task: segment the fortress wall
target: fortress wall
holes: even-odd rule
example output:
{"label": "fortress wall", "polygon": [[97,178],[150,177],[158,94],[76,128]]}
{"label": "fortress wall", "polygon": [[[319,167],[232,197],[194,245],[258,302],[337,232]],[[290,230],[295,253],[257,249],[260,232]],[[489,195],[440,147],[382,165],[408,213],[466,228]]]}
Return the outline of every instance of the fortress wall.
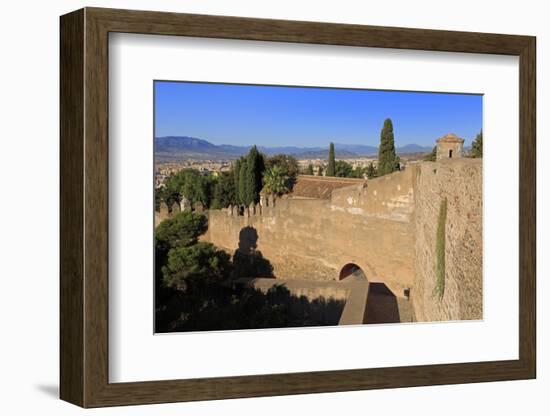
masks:
{"label": "fortress wall", "polygon": [[328,280],[337,280],[341,269],[345,264],[353,262],[361,267],[370,281],[382,281],[402,287],[411,286],[413,279],[413,266],[414,242],[411,222],[390,220],[384,217],[365,215],[351,215],[345,210],[335,209],[330,201],[322,200],[281,199],[276,201],[276,206],[262,210],[261,215],[243,216],[229,215],[227,211],[214,210],[209,212],[209,229],[203,238],[232,253],[237,249],[239,242],[239,234],[244,227],[253,227],[258,233],[257,248],[274,267],[274,275],[279,279]]}
{"label": "fortress wall", "polygon": [[414,172],[417,167],[413,166],[403,171],[397,172],[378,178],[368,180],[366,187],[358,185],[337,189],[332,192],[331,202],[334,210],[343,210],[349,214],[370,217],[375,217],[394,221],[409,222],[414,211],[414,197],[413,184]]}
{"label": "fortress wall", "polygon": [[[413,164],[403,171],[369,181],[367,188],[360,184],[332,191],[332,200],[306,199],[278,199],[275,207],[264,207],[261,213],[249,216],[229,215],[226,210],[209,212],[209,229],[203,238],[232,253],[238,248],[241,229],[252,226],[258,234],[257,248],[272,265],[275,277],[287,280],[337,280],[343,266],[348,263],[354,263],[361,267],[371,282],[383,282],[398,296],[403,296],[403,288],[411,288],[410,294],[416,320],[421,321],[466,319],[482,319],[482,169],[481,160],[463,158]],[[436,233],[441,200],[447,199],[446,239],[446,274],[444,295],[441,299],[434,292],[436,281]]]}
{"label": "fortress wall", "polygon": [[[415,197],[414,231],[415,235],[415,281],[410,294],[417,321],[482,319],[482,160],[461,158],[417,164],[414,183]],[[447,210],[445,248],[445,291],[441,300],[434,292],[436,280],[435,270],[436,260],[436,234],[441,201],[447,197]]]}

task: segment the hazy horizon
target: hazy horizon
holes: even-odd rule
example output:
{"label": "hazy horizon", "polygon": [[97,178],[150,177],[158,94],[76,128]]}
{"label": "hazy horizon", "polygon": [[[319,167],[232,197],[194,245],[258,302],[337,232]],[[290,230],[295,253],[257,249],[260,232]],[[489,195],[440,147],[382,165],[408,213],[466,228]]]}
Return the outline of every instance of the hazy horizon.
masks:
{"label": "hazy horizon", "polygon": [[[223,146],[228,145],[228,146],[251,147],[255,145],[258,147],[270,148],[291,147],[301,148],[308,149],[320,148],[329,150],[330,143],[333,143],[335,147],[340,146],[360,146],[379,147],[379,143],[373,144],[354,143],[334,142],[327,142],[323,144],[308,146],[302,146],[298,144],[292,145],[282,145],[276,144],[272,145],[268,145],[253,143],[238,144],[226,143],[215,143],[207,138],[199,137],[192,136],[184,134],[175,134],[177,135],[155,136],[155,138],[178,137],[187,137],[189,138],[203,140],[215,145],[219,146]],[[417,145],[425,147],[429,147],[431,145],[421,145],[415,142],[408,143],[396,144],[396,147],[404,147],[410,145]],[[465,143],[466,147],[468,145]]]}
{"label": "hazy horizon", "polygon": [[186,82],[174,81],[154,81],[155,107],[155,137],[183,136],[201,139],[216,145],[275,147],[313,147],[326,148],[330,142],[342,145],[361,145],[378,147],[383,123],[387,117],[393,121],[396,148],[414,144],[427,147],[435,145],[435,139],[451,132],[465,139],[465,145],[469,146],[482,127],[482,95],[324,88]]}

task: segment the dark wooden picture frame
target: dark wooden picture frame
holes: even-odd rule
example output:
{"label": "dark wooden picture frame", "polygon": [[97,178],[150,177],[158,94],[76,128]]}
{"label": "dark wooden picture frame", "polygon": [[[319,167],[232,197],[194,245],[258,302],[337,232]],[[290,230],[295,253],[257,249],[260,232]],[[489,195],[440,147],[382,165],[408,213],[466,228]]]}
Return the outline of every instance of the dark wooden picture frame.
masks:
{"label": "dark wooden picture frame", "polygon": [[[60,62],[61,70],[60,113],[61,154],[60,305],[60,395],[62,399],[83,407],[91,407],[311,393],[525,379],[536,378],[536,147],[536,41],[534,37],[524,36],[275,20],[91,8],[84,8],[61,17]],[[355,46],[507,55],[518,56],[520,68],[519,93],[520,137],[519,236],[519,359],[515,360],[281,374],[125,383],[108,383],[108,112],[108,34],[115,32]]]}

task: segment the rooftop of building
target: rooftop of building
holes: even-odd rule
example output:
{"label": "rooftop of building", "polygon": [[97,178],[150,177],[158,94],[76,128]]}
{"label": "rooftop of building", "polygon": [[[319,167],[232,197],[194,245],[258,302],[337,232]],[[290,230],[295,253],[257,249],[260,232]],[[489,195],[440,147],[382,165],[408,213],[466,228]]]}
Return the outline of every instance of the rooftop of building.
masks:
{"label": "rooftop of building", "polygon": [[291,193],[287,194],[289,198],[305,198],[326,199],[330,199],[333,190],[353,185],[362,184],[366,180],[362,179],[333,177],[304,175],[298,175],[296,182]]}
{"label": "rooftop of building", "polygon": [[449,133],[438,139],[437,140],[438,143],[464,143],[464,139],[461,138],[452,133]]}

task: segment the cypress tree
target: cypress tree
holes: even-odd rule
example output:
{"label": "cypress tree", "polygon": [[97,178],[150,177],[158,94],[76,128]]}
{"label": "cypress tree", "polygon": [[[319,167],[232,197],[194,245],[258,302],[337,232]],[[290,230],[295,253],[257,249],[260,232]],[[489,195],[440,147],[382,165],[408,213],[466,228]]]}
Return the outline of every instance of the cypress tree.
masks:
{"label": "cypress tree", "polygon": [[381,131],[379,152],[378,159],[378,176],[383,176],[399,169],[398,159],[396,155],[394,140],[393,125],[391,119],[387,118],[384,122],[383,127]]}
{"label": "cypress tree", "polygon": [[317,176],[323,176],[323,169],[322,165],[319,165]]}
{"label": "cypress tree", "polygon": [[326,173],[326,176],[335,176],[335,152],[334,145],[331,141],[329,148],[329,154],[328,165]]}
{"label": "cypress tree", "polygon": [[311,164],[309,164],[306,170],[306,174],[309,175],[313,175],[314,173],[313,169],[313,165]]}
{"label": "cypress tree", "polygon": [[245,159],[241,161],[240,166],[238,178],[238,183],[237,192],[238,200],[239,204],[247,204],[246,199],[246,194],[247,172],[248,172],[247,165],[247,160]]}
{"label": "cypress tree", "polygon": [[480,131],[480,132],[476,137],[472,144],[471,155],[475,158],[481,158],[483,153],[483,147],[482,142],[483,138],[482,131]]}
{"label": "cypress tree", "polygon": [[236,203],[241,203],[240,200],[239,187],[239,183],[241,164],[241,159],[237,159],[234,164],[232,168],[232,169],[234,184]]}
{"label": "cypress tree", "polygon": [[244,203],[248,205],[253,202],[255,203],[259,202],[259,196],[262,186],[262,173],[265,168],[262,155],[258,152],[257,147],[253,146],[250,150],[247,157],[246,184],[245,186]]}
{"label": "cypress tree", "polygon": [[233,176],[229,173],[222,172],[218,177],[217,181],[214,186],[211,199],[210,208],[215,209],[227,208],[230,204],[236,204],[235,191],[235,187],[234,180]]}

